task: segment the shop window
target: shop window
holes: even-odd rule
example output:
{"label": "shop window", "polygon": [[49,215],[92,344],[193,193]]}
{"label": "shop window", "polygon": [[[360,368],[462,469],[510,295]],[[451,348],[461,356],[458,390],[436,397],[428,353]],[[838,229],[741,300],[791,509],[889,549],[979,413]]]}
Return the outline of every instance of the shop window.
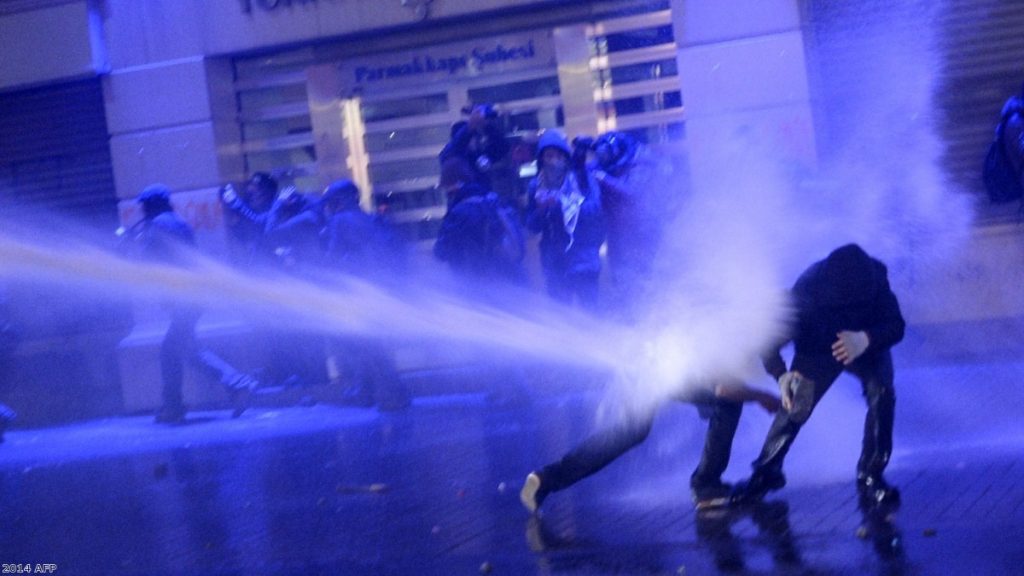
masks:
{"label": "shop window", "polygon": [[606,35],[596,44],[598,54],[611,54],[624,51],[634,50],[667,44],[674,42],[674,37],[671,23],[660,26]]}
{"label": "shop window", "polygon": [[257,117],[265,113],[267,108],[290,103],[307,103],[306,86],[302,83],[251,90],[245,90],[238,93],[239,112],[243,116]]}
{"label": "shop window", "polygon": [[650,144],[659,143],[667,141],[676,141],[685,139],[686,133],[684,122],[672,123],[625,130],[624,131],[633,137],[639,142],[646,144]]}
{"label": "shop window", "polygon": [[448,112],[448,101],[447,94],[429,94],[431,95],[415,96],[400,99],[380,101],[364,101],[361,106],[362,119],[365,123],[369,123],[435,113]]}
{"label": "shop window", "polygon": [[366,134],[364,140],[367,152],[372,153],[386,152],[404,149],[413,146],[436,146],[439,151],[449,139],[451,129],[450,124],[446,123],[441,125],[413,127]]}
{"label": "shop window", "polygon": [[439,169],[437,155],[432,155],[426,158],[412,159],[374,164],[370,163],[369,172],[371,181],[384,183],[425,177],[436,178]]}
{"label": "shop window", "polygon": [[681,95],[681,91],[672,91],[641,96],[637,97],[614,100],[609,103],[614,112],[615,116],[626,116],[681,107],[682,103]]}
{"label": "shop window", "polygon": [[605,71],[605,84],[621,85],[636,82],[677,76],[677,63],[675,57],[656,61],[630,65],[621,66]]}
{"label": "shop window", "polygon": [[525,100],[539,97],[560,95],[560,89],[557,75],[511,83],[492,85],[468,90],[469,101],[475,104],[482,103],[498,103],[519,100]]}
{"label": "shop window", "polygon": [[446,203],[441,191],[433,185],[412,190],[400,191],[396,190],[388,191],[382,193],[378,191],[374,195],[374,200],[378,207],[385,206],[391,213],[442,206]]}
{"label": "shop window", "polygon": [[277,150],[249,152],[246,156],[248,171],[253,172],[261,171],[270,173],[289,184],[299,184],[293,180],[299,177],[310,175],[315,166],[315,152],[312,145],[302,147]]}
{"label": "shop window", "polygon": [[310,119],[308,116],[247,123],[242,124],[243,137],[246,141],[255,140],[263,140],[303,134],[310,134],[312,130]]}

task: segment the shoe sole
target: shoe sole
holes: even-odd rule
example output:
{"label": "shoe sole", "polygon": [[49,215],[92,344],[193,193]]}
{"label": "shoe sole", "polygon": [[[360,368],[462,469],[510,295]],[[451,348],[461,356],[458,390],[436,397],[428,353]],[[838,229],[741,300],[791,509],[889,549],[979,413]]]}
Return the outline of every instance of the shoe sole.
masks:
{"label": "shoe sole", "polygon": [[531,472],[525,480],[524,485],[520,492],[520,500],[523,505],[531,514],[536,513],[539,506],[536,499],[536,495],[540,488],[541,482],[539,476]]}
{"label": "shoe sole", "polygon": [[700,500],[695,503],[696,510],[699,511],[727,507],[730,503],[730,497],[726,496]]}

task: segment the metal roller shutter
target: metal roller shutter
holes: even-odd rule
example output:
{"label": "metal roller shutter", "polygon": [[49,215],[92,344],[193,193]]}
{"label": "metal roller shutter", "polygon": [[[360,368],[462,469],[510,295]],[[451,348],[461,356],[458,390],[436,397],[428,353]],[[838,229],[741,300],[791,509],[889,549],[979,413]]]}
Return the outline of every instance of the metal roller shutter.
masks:
{"label": "metal roller shutter", "polygon": [[114,188],[108,137],[100,79],[91,79],[0,94],[0,199],[4,204],[51,210],[93,225],[113,228],[117,223],[116,196]]}
{"label": "metal roller shutter", "polygon": [[828,0],[805,0],[803,4],[810,72],[817,100],[819,141],[824,148],[842,138],[842,131],[851,129],[843,111],[854,110],[878,88],[878,72],[888,59],[899,58],[902,49],[918,49],[931,37],[936,69],[934,101],[939,109],[935,119],[944,151],[941,162],[952,184],[976,197],[978,210],[977,224],[982,226],[1017,219],[1017,205],[990,205],[983,191],[981,167],[1003,104],[1009,96],[1020,92],[1024,74],[1024,3],[1017,0],[952,0],[941,3],[919,0],[859,2],[832,2]]}

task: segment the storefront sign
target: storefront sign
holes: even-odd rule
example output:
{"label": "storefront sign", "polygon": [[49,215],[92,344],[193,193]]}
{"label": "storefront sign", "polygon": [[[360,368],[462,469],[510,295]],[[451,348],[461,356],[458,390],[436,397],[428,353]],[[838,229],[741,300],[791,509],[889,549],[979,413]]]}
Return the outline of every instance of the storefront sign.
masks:
{"label": "storefront sign", "polygon": [[350,88],[361,88],[381,84],[420,82],[502,73],[517,70],[554,65],[554,53],[550,37],[546,32],[508,37],[484,39],[463,43],[424,48],[413,51],[363,58],[345,62],[340,65],[343,83]]}

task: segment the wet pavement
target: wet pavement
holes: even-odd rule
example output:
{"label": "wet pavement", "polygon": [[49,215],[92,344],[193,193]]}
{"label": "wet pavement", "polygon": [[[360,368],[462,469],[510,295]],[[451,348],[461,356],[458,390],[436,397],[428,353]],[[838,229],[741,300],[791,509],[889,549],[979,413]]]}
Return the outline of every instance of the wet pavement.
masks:
{"label": "wet pavement", "polygon": [[[541,394],[525,405],[500,405],[479,394],[418,397],[408,410],[392,413],[324,405],[255,409],[232,421],[227,410],[191,413],[187,426],[159,427],[143,416],[90,421],[54,428],[10,431],[0,450],[0,559],[5,570],[31,564],[34,574],[53,564],[57,574],[165,574],[626,575],[773,574],[987,575],[1024,574],[1024,437],[1010,416],[983,418],[967,408],[956,422],[927,402],[929,386],[958,386],[996,379],[1010,391],[997,399],[965,387],[964,405],[1007,402],[1020,407],[1022,365],[1007,361],[912,368],[899,372],[898,447],[888,477],[903,489],[903,506],[892,516],[865,517],[858,508],[851,479],[859,435],[856,385],[848,380],[809,422],[786,465],[791,484],[755,508],[696,514],[688,498],[687,477],[697,461],[703,430],[694,408],[678,405],[662,410],[649,440],[595,476],[548,498],[540,517],[531,517],[520,505],[517,492],[526,473],[555,458],[593,429],[598,395],[592,391]],[[743,477],[768,424],[766,416],[747,408],[727,480]]]}

